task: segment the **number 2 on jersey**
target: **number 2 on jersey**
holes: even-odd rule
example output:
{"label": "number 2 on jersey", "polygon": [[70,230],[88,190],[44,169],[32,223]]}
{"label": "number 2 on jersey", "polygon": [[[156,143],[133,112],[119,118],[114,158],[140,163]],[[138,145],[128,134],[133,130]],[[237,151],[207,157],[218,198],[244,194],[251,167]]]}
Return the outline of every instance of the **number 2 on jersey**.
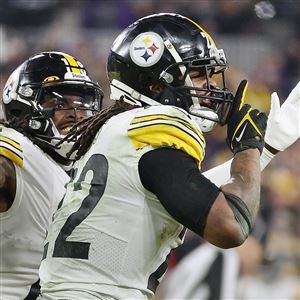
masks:
{"label": "number 2 on jersey", "polygon": [[74,183],[74,190],[81,190],[81,182],[85,180],[88,171],[93,171],[93,176],[90,184],[91,186],[88,195],[82,200],[81,205],[78,210],[70,215],[61,229],[56,239],[53,253],[53,257],[62,257],[84,259],[88,259],[90,243],[86,242],[67,241],[67,238],[71,235],[73,231],[92,211],[100,200],[104,192],[106,184],[108,171],[108,163],[106,157],[100,154],[94,154],[89,158],[80,175],[77,182]]}

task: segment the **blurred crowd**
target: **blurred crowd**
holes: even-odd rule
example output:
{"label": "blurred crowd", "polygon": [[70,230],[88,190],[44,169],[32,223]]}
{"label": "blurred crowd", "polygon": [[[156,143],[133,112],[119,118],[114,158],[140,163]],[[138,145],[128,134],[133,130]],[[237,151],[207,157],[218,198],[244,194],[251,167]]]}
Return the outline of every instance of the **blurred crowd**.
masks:
{"label": "blurred crowd", "polygon": [[[79,58],[104,89],[105,95],[105,106],[111,105],[105,69],[106,58],[112,41],[123,28],[142,16],[160,12],[172,12],[182,14],[196,21],[215,38],[218,47],[223,48],[230,64],[227,79],[229,88],[234,91],[242,79],[249,79],[249,89],[246,101],[268,113],[270,95],[273,91],[277,91],[281,100],[285,99],[292,88],[300,79],[300,6],[298,0],[253,1],[249,0],[163,0],[79,0],[75,1],[59,0],[34,1],[30,0],[2,0],[0,7],[0,87],[1,91],[9,75],[21,62],[31,55],[44,50],[55,50],[67,52]],[[252,280],[247,279],[244,291],[250,286],[257,284],[257,278],[268,287],[273,282],[272,288],[279,290],[278,281],[283,284],[291,279],[300,283],[300,228],[299,224],[300,208],[300,145],[299,141],[283,153],[279,153],[263,173],[262,197],[261,201],[265,212],[264,223],[268,228],[264,244],[264,250],[269,258],[270,264],[261,264],[251,275]],[[207,135],[206,159],[203,167],[203,171],[232,157],[225,143],[226,128],[219,128]],[[202,242],[188,233],[186,247],[180,251],[185,254]]]}

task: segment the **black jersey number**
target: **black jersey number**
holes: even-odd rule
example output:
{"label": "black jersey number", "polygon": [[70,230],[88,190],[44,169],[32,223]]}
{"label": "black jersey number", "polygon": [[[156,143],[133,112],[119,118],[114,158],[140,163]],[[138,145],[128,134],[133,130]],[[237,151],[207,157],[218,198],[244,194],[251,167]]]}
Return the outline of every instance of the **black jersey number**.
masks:
{"label": "black jersey number", "polygon": [[91,186],[88,195],[82,200],[81,205],[78,210],[70,215],[61,229],[60,233],[58,235],[54,246],[53,257],[62,257],[84,259],[88,259],[90,243],[86,242],[67,241],[67,238],[71,235],[73,231],[93,210],[101,198],[104,192],[106,184],[108,171],[108,163],[106,157],[100,154],[94,154],[89,158],[80,175],[77,182],[74,183],[74,190],[81,190],[81,183],[85,178],[88,172],[92,171],[93,175],[91,181]]}

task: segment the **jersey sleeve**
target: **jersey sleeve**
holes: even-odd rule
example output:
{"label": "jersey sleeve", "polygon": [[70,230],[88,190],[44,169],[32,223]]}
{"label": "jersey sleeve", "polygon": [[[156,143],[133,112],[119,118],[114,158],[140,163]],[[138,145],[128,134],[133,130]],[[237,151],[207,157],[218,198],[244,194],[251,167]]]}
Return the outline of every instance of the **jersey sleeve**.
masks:
{"label": "jersey sleeve", "polygon": [[24,157],[23,150],[19,142],[0,133],[0,155],[1,155],[9,159],[13,162],[18,166],[22,168],[23,167]]}
{"label": "jersey sleeve", "polygon": [[180,223],[202,237],[206,223],[206,220],[210,210],[220,191],[218,187],[201,174],[194,159],[190,156],[183,152],[168,148],[160,148],[149,151],[142,155],[139,161],[138,169],[141,182],[144,188],[155,194],[162,205],[171,216]]}
{"label": "jersey sleeve", "polygon": [[200,166],[205,154],[205,140],[201,131],[186,112],[176,107],[170,106],[152,106],[139,111],[132,120],[128,129],[128,135],[132,142],[135,149],[140,149],[150,145],[155,148],[164,147],[168,147],[184,151],[186,153],[194,158]]}

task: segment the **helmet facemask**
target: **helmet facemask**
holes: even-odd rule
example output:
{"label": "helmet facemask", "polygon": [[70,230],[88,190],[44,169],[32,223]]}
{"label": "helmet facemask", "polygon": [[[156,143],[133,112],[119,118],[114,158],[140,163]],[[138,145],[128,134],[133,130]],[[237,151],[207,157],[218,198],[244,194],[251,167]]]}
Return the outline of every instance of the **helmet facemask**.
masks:
{"label": "helmet facemask", "polygon": [[[35,101],[32,103],[33,111],[32,116],[29,121],[29,127],[36,132],[34,138],[42,141],[55,150],[61,156],[66,157],[66,153],[68,153],[75,141],[60,143],[74,124],[77,124],[80,120],[79,115],[83,118],[90,117],[97,112],[100,111],[102,98],[102,94],[91,84],[84,83],[80,84],[72,82],[66,82],[59,84],[44,85],[40,88]],[[59,130],[55,123],[55,114],[66,111],[74,116],[72,120],[70,120],[70,125],[62,130]]]}
{"label": "helmet facemask", "polygon": [[[68,145],[59,144],[67,132],[78,120],[78,115],[88,117],[101,109],[103,94],[102,90],[98,84],[90,79],[87,71],[80,61],[68,54],[61,52],[49,51],[51,52],[41,52],[31,57],[18,67],[11,75],[7,81],[3,93],[3,105],[5,118],[9,125],[25,134],[42,149],[50,155],[58,162],[62,164],[70,163],[65,154],[72,145],[72,142]],[[64,110],[70,114],[63,114]]]}
{"label": "helmet facemask", "polygon": [[[232,93],[227,90],[225,82],[225,77],[224,73],[226,69],[226,64],[220,65],[213,59],[199,58],[190,59],[177,63],[171,65],[162,72],[160,78],[165,88],[163,92],[159,95],[161,103],[175,105],[183,108],[198,120],[201,125],[202,131],[206,132],[211,130],[217,122],[221,125],[226,124],[233,97]],[[197,76],[205,78],[206,83],[203,88],[194,86],[191,76],[192,73],[197,74]],[[214,86],[210,83],[210,80],[213,76],[218,78],[218,84],[223,87],[221,88]],[[177,80],[175,80],[174,76],[170,74],[177,74]]]}

